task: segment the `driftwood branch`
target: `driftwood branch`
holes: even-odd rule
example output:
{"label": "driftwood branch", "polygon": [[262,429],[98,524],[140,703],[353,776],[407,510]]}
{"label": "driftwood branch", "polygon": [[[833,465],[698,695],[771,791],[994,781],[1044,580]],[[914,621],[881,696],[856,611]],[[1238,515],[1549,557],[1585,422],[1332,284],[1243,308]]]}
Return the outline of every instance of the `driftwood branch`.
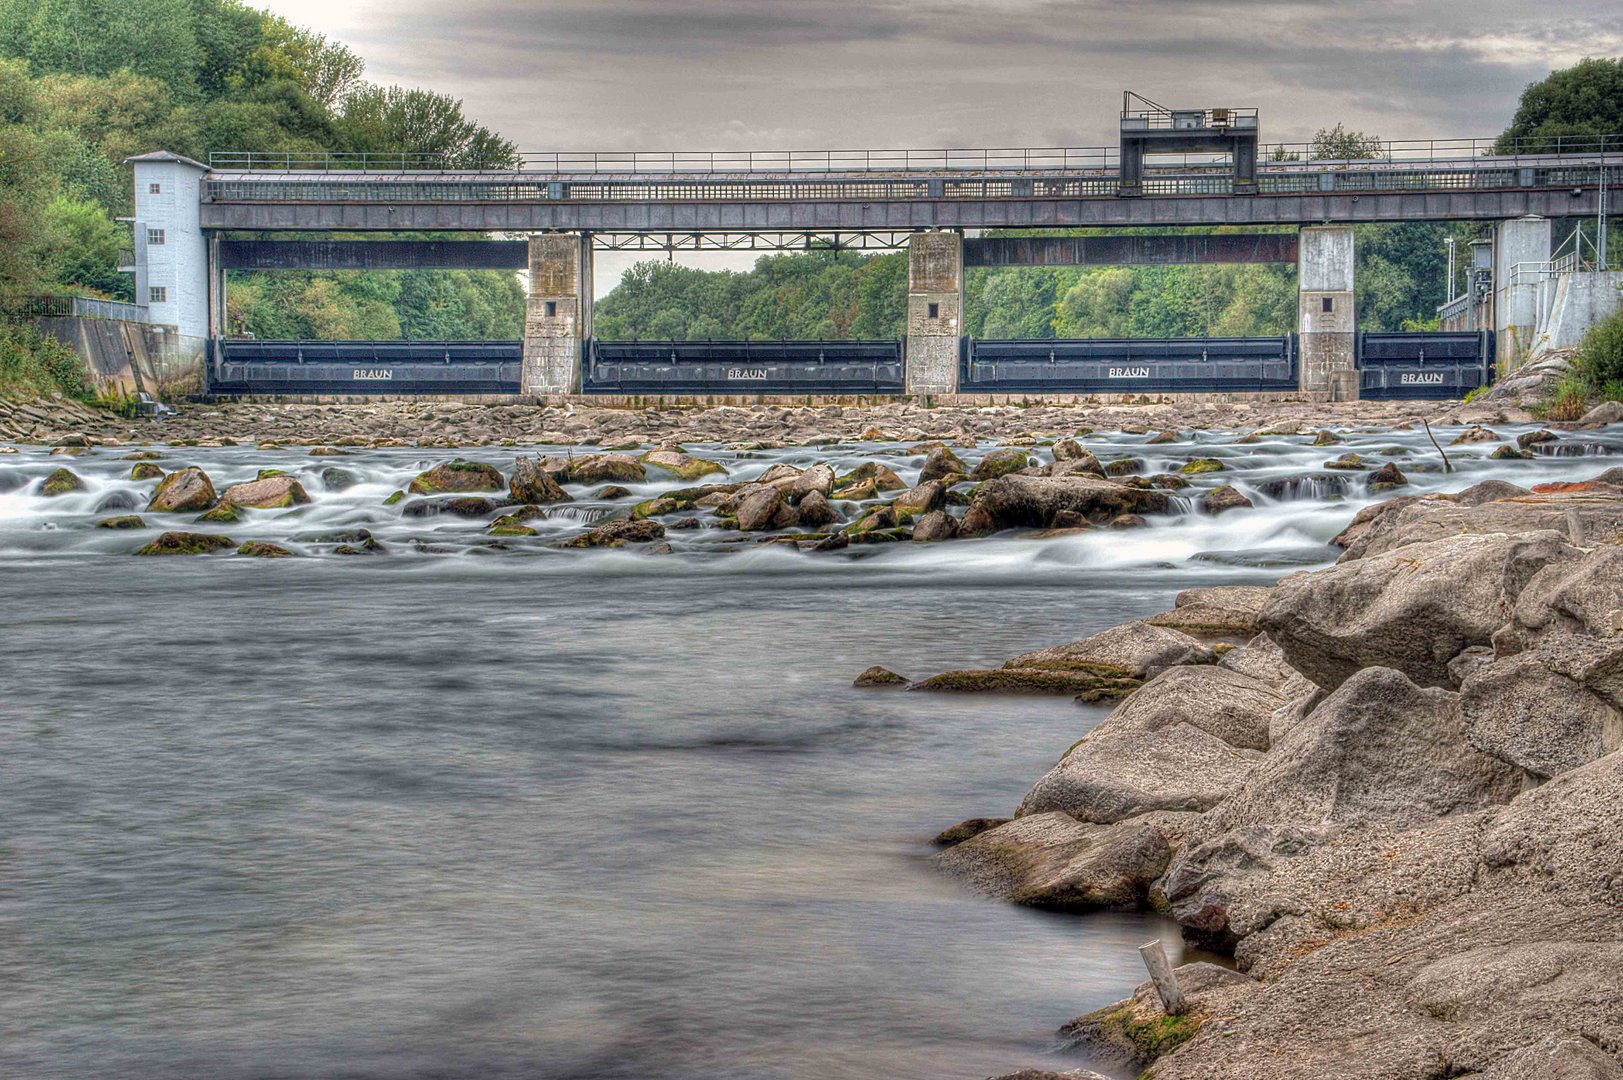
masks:
{"label": "driftwood branch", "polygon": [[1174,971],[1159,938],[1142,946],[1138,950],[1151,977],[1152,982],[1159,996],[1165,1013],[1170,1016],[1182,1015],[1188,1011],[1188,1003],[1179,986]]}
{"label": "driftwood branch", "polygon": [[1438,443],[1429,426],[1429,420],[1423,417],[1422,422],[1429,439],[1437,450],[1442,459],[1444,465],[1445,473],[1452,473],[1452,467],[1450,462],[1442,448]]}

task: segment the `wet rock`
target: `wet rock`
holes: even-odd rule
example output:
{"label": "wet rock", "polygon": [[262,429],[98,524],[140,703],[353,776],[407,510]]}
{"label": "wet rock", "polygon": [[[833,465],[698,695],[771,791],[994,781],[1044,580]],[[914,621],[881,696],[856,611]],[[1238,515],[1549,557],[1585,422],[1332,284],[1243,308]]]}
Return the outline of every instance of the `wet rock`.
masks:
{"label": "wet rock", "polygon": [[1510,1053],[1496,1061],[1483,1072],[1470,1074],[1469,1080],[1608,1080],[1623,1080],[1623,1070],[1614,1059],[1588,1039],[1577,1035],[1550,1035]]}
{"label": "wet rock", "polygon": [[1211,650],[1187,634],[1137,621],[1116,626],[1073,642],[1023,654],[1008,661],[1004,667],[1077,671],[1105,677],[1143,680],[1167,668],[1180,665],[1214,663],[1216,658]]}
{"label": "wet rock", "polygon": [[49,474],[41,484],[39,494],[44,497],[55,497],[72,493],[82,492],[87,489],[81,478],[66,468],[58,468]]}
{"label": "wet rock", "polygon": [[1359,471],[1368,469],[1369,467],[1361,456],[1355,453],[1347,453],[1336,459],[1324,462],[1322,467],[1329,470],[1344,471]]}
{"label": "wet rock", "polygon": [[[1170,498],[1164,492],[1140,489],[1087,476],[1045,477],[1007,475],[982,483],[975,493],[969,513],[979,508],[985,515],[993,529],[1051,527],[1057,514],[1063,511],[1074,512],[1095,523],[1107,522],[1125,513],[1163,513],[1170,509]],[[966,532],[981,524],[966,513],[962,528]]]}
{"label": "wet rock", "polygon": [[[834,470],[826,464],[818,463],[800,472],[788,491],[788,497],[791,503],[801,505],[810,496],[815,493],[824,502],[833,489],[835,478]],[[806,514],[802,508],[802,518]]]}
{"label": "wet rock", "polygon": [[920,481],[943,480],[956,475],[967,475],[968,469],[964,462],[947,447],[939,447],[930,451],[921,469]]}
{"label": "wet rock", "polygon": [[1285,501],[1305,498],[1314,499],[1336,498],[1345,495],[1353,486],[1349,477],[1328,473],[1315,473],[1271,478],[1258,481],[1253,485],[1259,494],[1271,499]]}
{"label": "wet rock", "polygon": [[892,503],[892,507],[899,519],[905,517],[917,517],[939,509],[946,503],[946,485],[940,480],[925,481],[898,495]]}
{"label": "wet rock", "polygon": [[1327,429],[1322,429],[1317,432],[1311,445],[1316,446],[1322,446],[1335,445],[1341,443],[1341,438],[1335,433]]}
{"label": "wet rock", "polygon": [[1409,484],[1408,480],[1395,463],[1388,462],[1375,471],[1368,477],[1366,490],[1373,494],[1394,489]]}
{"label": "wet rock", "polygon": [[1253,635],[1259,631],[1258,616],[1272,596],[1273,586],[1217,586],[1184,590],[1176,595],[1174,610],[1153,615],[1146,621],[1152,625],[1210,637]]}
{"label": "wet rock", "polygon": [[414,500],[402,507],[402,516],[416,518],[430,517],[445,514],[468,519],[481,519],[496,513],[501,505],[489,498],[469,496],[451,498]]}
{"label": "wet rock", "polygon": [[1173,851],[1161,829],[1141,819],[1105,825],[1082,823],[1065,813],[1053,812],[1025,816],[967,839],[934,856],[936,867],[990,897],[1012,903],[1051,910],[1074,911],[1136,908],[1144,899],[1152,882],[1164,872]]}
{"label": "wet rock", "polygon": [[146,556],[206,554],[238,546],[229,537],[178,531],[164,533],[135,552],[135,554]]}
{"label": "wet rock", "polygon": [[1547,429],[1542,429],[1530,432],[1525,432],[1517,436],[1516,445],[1522,449],[1527,449],[1535,445],[1549,443],[1558,441],[1559,437],[1556,433]]}
{"label": "wet rock", "polygon": [[185,467],[172,472],[159,482],[150,499],[147,508],[147,512],[176,513],[208,510],[219,500],[209,477],[201,468]]}
{"label": "wet rock", "polygon": [[1489,429],[1478,425],[1472,425],[1451,441],[1449,445],[1466,445],[1487,442],[1497,442],[1501,437]]}
{"label": "wet rock", "polygon": [[913,526],[912,539],[918,542],[933,542],[952,539],[958,535],[958,524],[946,511],[934,510],[920,517]]}
{"label": "wet rock", "polygon": [[237,548],[236,554],[240,556],[263,558],[277,558],[292,557],[292,552],[285,548],[274,543],[262,541],[250,541],[244,543]]}
{"label": "wet rock", "polygon": [[1156,474],[1149,478],[1151,487],[1160,490],[1180,490],[1190,486],[1190,482],[1182,477],[1174,474]]}
{"label": "wet rock", "polygon": [[358,485],[362,481],[358,475],[348,470],[333,466],[328,466],[321,471],[320,476],[324,490],[334,492],[341,492]]}
{"label": "wet rock", "polygon": [[1197,458],[1189,461],[1179,468],[1178,473],[1185,475],[1196,475],[1224,471],[1226,467],[1221,460],[1214,458]]}
{"label": "wet rock", "polygon": [[456,459],[436,466],[418,475],[407,488],[412,494],[429,495],[458,492],[500,491],[507,485],[498,469],[486,463]]}
{"label": "wet rock", "polygon": [[135,464],[132,468],[128,478],[133,481],[161,480],[165,474],[161,468],[150,462],[142,461]]}
{"label": "wet rock", "polygon": [[1101,465],[1095,456],[1089,452],[1084,451],[1079,457],[1055,462],[1044,471],[1044,475],[1056,477],[1077,476],[1086,476],[1105,478],[1108,472],[1107,467]]}
{"label": "wet rock", "polygon": [[907,678],[881,666],[873,666],[862,672],[853,682],[854,687],[873,687],[904,686],[909,684],[911,680]]}
{"label": "wet rock", "polygon": [[1109,823],[1156,810],[1207,811],[1232,793],[1250,772],[1267,744],[1269,717],[1286,699],[1262,682],[1223,668],[1201,665],[1169,668],[1130,695],[1094,730],[1070,749],[1024,798],[1019,811],[1021,815],[1061,810],[1087,822]]}
{"label": "wet rock", "polygon": [[1207,513],[1216,515],[1228,510],[1240,508],[1251,508],[1254,504],[1244,495],[1230,485],[1222,485],[1205,494],[1200,501],[1201,508]]}
{"label": "wet rock", "polygon": [[606,523],[558,545],[567,548],[597,548],[601,547],[618,548],[630,543],[645,543],[662,539],[666,531],[660,523],[652,521],[615,520]]}
{"label": "wet rock", "polygon": [[839,522],[839,514],[821,491],[813,489],[802,496],[797,507],[800,524],[814,529]]}
{"label": "wet rock", "polygon": [[[487,530],[487,535],[498,536],[533,536],[538,535],[535,529],[524,524],[527,516],[521,512],[516,512],[503,515],[493,520]],[[525,510],[536,509],[527,506]]]}
{"label": "wet rock", "polygon": [[1292,575],[1278,584],[1258,623],[1282,649],[1290,665],[1326,689],[1333,689],[1365,667],[1393,667],[1421,686],[1448,686],[1448,662],[1469,646],[1487,644],[1524,586],[1546,565],[1578,559],[1578,552],[1553,533],[1517,535],[1460,536],[1430,543],[1412,544],[1391,553],[1340,563],[1326,570]]}
{"label": "wet rock", "polygon": [[1181,433],[1174,430],[1167,430],[1156,434],[1147,439],[1145,445],[1161,445],[1175,443],[1182,441],[1182,437]]}
{"label": "wet rock", "polygon": [[996,669],[963,669],[945,672],[911,684],[908,689],[915,691],[937,691],[967,693],[1017,693],[1085,695],[1091,700],[1099,695],[1120,696],[1138,686],[1135,680],[1092,674],[1081,670],[1049,669],[1029,669],[1004,667]]}
{"label": "wet rock", "polygon": [[1489,456],[1491,460],[1532,460],[1536,455],[1530,451],[1516,448],[1507,443],[1495,449]]}
{"label": "wet rock", "polygon": [[1062,438],[1055,441],[1052,447],[1052,451],[1055,462],[1074,460],[1078,460],[1092,455],[1073,438]]}
{"label": "wet rock", "polygon": [[134,511],[139,505],[139,500],[135,493],[125,490],[116,490],[109,493],[99,500],[93,509],[93,513],[102,514],[115,513],[121,511]]}
{"label": "wet rock", "polygon": [[608,484],[598,489],[591,497],[598,500],[610,501],[628,498],[633,494],[630,490],[620,485]]}
{"label": "wet rock", "polygon": [[564,481],[588,486],[608,482],[623,483],[644,481],[646,477],[645,467],[635,459],[620,453],[601,453],[570,460]]}
{"label": "wet rock", "polygon": [[228,487],[220,496],[220,502],[244,508],[282,508],[311,503],[311,498],[297,479],[285,475],[270,477]]}
{"label": "wet rock", "polygon": [[530,505],[541,505],[572,501],[572,497],[561,486],[553,474],[546,469],[538,458],[522,457],[515,458],[514,469],[509,481],[509,495],[514,501]]}
{"label": "wet rock", "polygon": [[195,523],[225,524],[236,523],[242,520],[245,516],[239,506],[226,502],[222,502],[194,518]]}
{"label": "wet rock", "polygon": [[967,819],[939,833],[932,841],[934,845],[945,847],[960,843],[993,828],[1009,823],[1013,819],[1007,818],[982,818]]}
{"label": "wet rock", "polygon": [[1086,1048],[1095,1059],[1135,1075],[1192,1039],[1229,996],[1247,994],[1256,984],[1246,976],[1211,963],[1199,962],[1179,965],[1173,972],[1192,1010],[1183,1016],[1167,1016],[1151,983],[1140,984],[1130,999],[1093,1011],[1062,1026],[1058,1034],[1067,1045]]}
{"label": "wet rock", "polygon": [[893,470],[880,463],[870,461],[862,464],[852,471],[837,478],[834,483],[835,491],[870,486],[875,493],[906,490],[907,486]]}
{"label": "wet rock", "polygon": [[1027,450],[1016,448],[990,450],[974,468],[971,477],[976,480],[985,481],[1016,473],[1030,466],[1031,460]]}
{"label": "wet rock", "polygon": [[1584,414],[1578,421],[1578,426],[1586,428],[1600,427],[1623,422],[1623,402],[1613,401],[1607,401],[1598,405]]}
{"label": "wet rock", "polygon": [[898,520],[894,511],[888,506],[880,506],[870,510],[857,520],[845,532],[853,540],[860,536],[891,530],[898,527]]}
{"label": "wet rock", "polygon": [[690,482],[710,474],[726,475],[726,468],[717,462],[694,457],[678,449],[663,448],[645,453],[638,459],[645,465],[651,465],[676,475],[682,479]]}
{"label": "wet rock", "polygon": [[133,515],[123,515],[96,520],[94,527],[99,528],[120,530],[145,528],[145,523],[141,517]]}
{"label": "wet rock", "polygon": [[772,527],[774,520],[786,505],[781,492],[770,486],[754,486],[742,490],[736,505],[735,514],[738,529],[745,531],[759,531]]}
{"label": "wet rock", "polygon": [[136,451],[123,455],[120,460],[133,461],[153,461],[160,460],[163,456],[160,451],[148,449]]}

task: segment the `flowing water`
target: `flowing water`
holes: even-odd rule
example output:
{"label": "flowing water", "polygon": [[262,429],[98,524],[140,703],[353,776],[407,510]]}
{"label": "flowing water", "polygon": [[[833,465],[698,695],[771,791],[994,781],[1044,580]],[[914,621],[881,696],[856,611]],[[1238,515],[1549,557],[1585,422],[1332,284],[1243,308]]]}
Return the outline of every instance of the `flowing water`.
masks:
{"label": "flowing water", "polygon": [[[278,542],[306,557],[269,561],[231,555],[141,560],[128,554],[159,531],[93,529],[94,520],[146,501],[119,449],[68,459],[28,446],[0,459],[0,619],[6,674],[0,705],[0,1077],[628,1078],[788,1080],[980,1077],[1024,1065],[1073,1066],[1051,1037],[1060,1022],[1126,994],[1143,976],[1134,947],[1177,929],[1143,915],[1055,916],[984,902],[930,872],[930,835],[963,816],[1008,814],[1030,783],[1105,713],[1061,698],[949,696],[851,689],[851,677],[876,662],[914,676],[991,663],[1168,607],[1181,587],[1263,581],[1335,558],[1325,543],[1365,501],[1362,480],[1319,468],[1341,452],[1392,453],[1420,491],[1457,489],[1492,475],[1524,484],[1597,474],[1618,440],[1589,434],[1533,461],[1489,461],[1493,444],[1451,448],[1456,474],[1422,471],[1438,459],[1422,433],[1367,434],[1328,450],[1291,437],[1240,447],[1222,435],[1161,447],[1121,434],[1085,440],[1100,457],[1139,456],[1151,472],[1214,455],[1229,467],[1196,483],[1232,482],[1259,504],[1214,518],[1190,512],[1130,532],[870,546],[814,555],[712,529],[672,530],[670,554],[554,549],[591,519],[681,483],[649,482],[614,500],[580,490],[567,512],[532,522],[542,535],[491,541],[481,520],[408,516],[382,500],[436,459],[413,449],[314,459],[297,450],[165,448],[162,468],[195,462],[223,486],[272,467],[300,473],[315,502],[204,530]],[[884,461],[911,482],[923,459],[898,446],[858,444],[746,453],[690,446],[745,479],[775,463]],[[37,481],[67,463],[90,490],[45,500]],[[364,528],[385,550],[363,558],[330,553]],[[327,491],[321,471],[348,470],[354,485]],[[510,468],[513,451],[467,454]]]}

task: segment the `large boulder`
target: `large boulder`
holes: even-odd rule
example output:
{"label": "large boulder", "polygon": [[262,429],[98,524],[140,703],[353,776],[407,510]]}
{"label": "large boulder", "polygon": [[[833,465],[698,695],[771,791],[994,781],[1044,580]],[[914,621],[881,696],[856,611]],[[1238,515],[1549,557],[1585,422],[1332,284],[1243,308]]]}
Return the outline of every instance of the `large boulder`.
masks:
{"label": "large boulder", "polygon": [[[1012,903],[1055,910],[1084,911],[1104,908],[1131,909],[1144,901],[1151,883],[1163,873],[1173,853],[1166,832],[1148,817],[1104,825],[1083,823],[1064,813],[1052,812],[1025,816],[982,832],[934,856],[937,867],[992,897]],[[1180,834],[1195,815],[1152,815],[1166,820]]]}
{"label": "large boulder", "polygon": [[[1623,490],[1611,484],[1592,482],[1574,485],[1543,485],[1529,493],[1473,501],[1474,488],[1452,498],[1428,497],[1402,502],[1391,511],[1374,517],[1362,533],[1348,543],[1342,562],[1387,553],[1408,545],[1429,542],[1460,534],[1505,534],[1549,530],[1572,536],[1576,529],[1578,542],[1590,544],[1614,544],[1623,542]],[[1491,489],[1480,493],[1493,496],[1497,492]]]}
{"label": "large boulder", "polygon": [[665,536],[664,526],[654,521],[613,520],[558,545],[569,548],[620,548],[629,543],[646,543],[661,539]]}
{"label": "large boulder", "polygon": [[1588,1039],[1577,1035],[1547,1035],[1547,1036],[1499,1059],[1482,1072],[1470,1074],[1465,1080],[1560,1080],[1623,1080],[1623,1068],[1609,1055]]}
{"label": "large boulder", "polygon": [[1210,637],[1252,636],[1258,632],[1258,616],[1273,594],[1273,586],[1211,586],[1184,590],[1176,595],[1174,610],[1157,614],[1146,620],[1152,625]]}
{"label": "large boulder", "polygon": [[499,470],[489,464],[456,459],[435,466],[416,476],[407,488],[413,494],[431,495],[450,493],[501,491],[506,485]]}
{"label": "large boulder", "polygon": [[509,496],[515,502],[527,505],[542,505],[552,503],[573,501],[571,497],[559,484],[553,472],[549,471],[540,459],[520,456],[515,460],[514,469],[509,481]]}
{"label": "large boulder", "polygon": [[947,447],[935,447],[929,452],[921,469],[920,483],[931,480],[943,480],[950,477],[966,475],[969,470],[963,461]]}
{"label": "large boulder", "polygon": [[176,513],[204,511],[214,506],[218,500],[216,492],[209,477],[202,469],[195,467],[185,467],[172,472],[160,481],[153,493],[146,508],[148,512]]}
{"label": "large boulder", "polygon": [[736,505],[735,516],[739,530],[756,531],[771,528],[774,521],[785,506],[783,495],[778,489],[768,485],[754,485],[749,488],[741,490]]}
{"label": "large boulder", "polygon": [[1469,729],[1468,743],[1478,750],[1544,778],[1555,777],[1623,747],[1623,711],[1619,707],[1619,689],[1623,687],[1623,639],[1602,640],[1567,634],[1545,636],[1535,647],[1476,667],[1463,681],[1460,690],[1462,714]]}
{"label": "large boulder", "polygon": [[1555,533],[1459,535],[1443,540],[1408,545],[1392,552],[1341,563],[1326,570],[1294,574],[1280,582],[1259,618],[1259,626],[1282,648],[1289,665],[1326,689],[1333,689],[1365,667],[1393,667],[1421,686],[1452,686],[1448,663],[1466,648],[1488,644],[1526,584],[1545,566],[1579,559],[1579,553]]}
{"label": "large boulder", "polygon": [[1029,467],[1031,463],[1029,452],[1021,448],[1006,448],[990,450],[974,468],[971,477],[976,480],[986,481],[1014,473]]}
{"label": "large boulder", "polygon": [[1495,637],[1495,643],[1502,653],[1529,646],[1547,634],[1570,634],[1599,639],[1623,635],[1623,547],[1603,546],[1588,553],[1576,562],[1564,561],[1551,565],[1533,577],[1516,599],[1509,629]]}
{"label": "large boulder", "polygon": [[151,556],[207,554],[236,547],[236,542],[225,536],[168,530],[136,551],[136,555]]}
{"label": "large boulder", "polygon": [[791,503],[800,504],[806,497],[814,492],[826,499],[832,491],[836,477],[833,469],[826,464],[817,463],[800,472],[787,492]]}
{"label": "large boulder", "polygon": [[1008,661],[1005,667],[1074,670],[1122,678],[1144,679],[1166,668],[1186,664],[1210,664],[1216,659],[1211,650],[1187,634],[1137,621],[1117,626],[1074,642],[1020,655]]}
{"label": "large boulder", "polygon": [[1104,524],[1124,514],[1164,513],[1171,508],[1171,497],[1162,491],[1141,489],[1088,476],[1045,477],[1022,475],[1005,475],[981,484],[974,493],[971,509],[980,508],[996,529],[1053,527],[1056,516],[1062,512],[1077,514],[1095,524]]}
{"label": "large boulder", "polygon": [[220,496],[221,503],[243,508],[282,508],[311,503],[312,500],[300,482],[292,476],[271,476],[245,483],[229,486]]}
{"label": "large boulder", "polygon": [[897,496],[891,504],[898,517],[918,517],[941,508],[945,503],[947,490],[945,483],[939,480],[929,480],[921,483]]}
{"label": "large boulder", "polygon": [[39,493],[44,497],[55,497],[67,494],[82,492],[87,490],[83,480],[67,468],[56,468],[42,482]]}
{"label": "large boulder", "polygon": [[1241,784],[1267,747],[1269,717],[1286,699],[1258,681],[1217,666],[1172,667],[1131,694],[1094,730],[1070,749],[1024,798],[1019,812],[1025,814],[1062,810],[1088,822],[1108,823],[1156,810],[1205,811],[1218,804]]}
{"label": "large boulder", "polygon": [[959,530],[958,522],[944,511],[936,510],[922,516],[913,526],[912,539],[919,542],[932,542],[956,538]]}

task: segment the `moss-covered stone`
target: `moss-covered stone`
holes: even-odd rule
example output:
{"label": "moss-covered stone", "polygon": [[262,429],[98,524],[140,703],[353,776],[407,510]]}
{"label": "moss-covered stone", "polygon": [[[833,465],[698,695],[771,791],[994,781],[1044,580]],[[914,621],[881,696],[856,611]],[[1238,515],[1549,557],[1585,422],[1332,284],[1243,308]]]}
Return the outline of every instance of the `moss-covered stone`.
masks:
{"label": "moss-covered stone", "polygon": [[134,515],[121,515],[97,520],[94,527],[119,530],[145,528],[145,522],[141,517]]}
{"label": "moss-covered stone", "polygon": [[1316,446],[1326,446],[1339,444],[1342,440],[1337,434],[1327,429],[1324,429],[1317,432],[1315,437],[1311,445]]}
{"label": "moss-covered stone", "polygon": [[292,556],[292,552],[285,548],[273,543],[264,541],[248,541],[239,546],[236,553],[241,556],[261,558],[282,558]]}
{"label": "moss-covered stone", "polygon": [[862,672],[853,682],[853,687],[879,687],[906,686],[910,681],[906,677],[881,666],[873,666]]}
{"label": "moss-covered stone", "polygon": [[1134,457],[1123,457],[1104,463],[1103,467],[1106,474],[1111,477],[1122,477],[1142,472],[1146,465],[1145,460]]}
{"label": "moss-covered stone", "polygon": [[633,494],[629,489],[619,485],[610,484],[602,487],[594,494],[594,498],[605,500],[617,500],[627,498]]}
{"label": "moss-covered stone", "polygon": [[228,487],[220,496],[221,502],[239,506],[262,509],[283,508],[311,503],[311,498],[297,479],[283,473]]}
{"label": "moss-covered stone", "polygon": [[870,485],[875,493],[896,490],[905,490],[907,485],[896,473],[887,466],[869,460],[851,471],[836,478],[833,485],[837,498],[839,489]]}
{"label": "moss-covered stone", "polygon": [[500,516],[493,521],[487,530],[488,534],[496,536],[537,536],[537,530],[523,524],[523,519],[519,514],[513,513]]}
{"label": "moss-covered stone", "polygon": [[1181,475],[1197,475],[1225,471],[1226,467],[1221,460],[1214,458],[1197,458],[1189,461],[1178,470]]}
{"label": "moss-covered stone", "polygon": [[244,515],[239,507],[233,504],[222,502],[194,519],[197,523],[235,523],[241,521]]}
{"label": "moss-covered stone", "polygon": [[1139,680],[1096,675],[1087,671],[1038,668],[1005,668],[994,669],[967,669],[945,672],[912,684],[909,689],[923,691],[1031,693],[1073,695],[1102,691],[1127,693],[1141,685]]}
{"label": "moss-covered stone", "polygon": [[132,461],[153,461],[158,460],[163,456],[160,452],[155,450],[147,449],[132,452],[123,456],[121,460]]}
{"label": "moss-covered stone", "polygon": [[164,533],[138,550],[135,554],[145,556],[208,554],[238,546],[227,536],[174,531]]}
{"label": "moss-covered stone", "polygon": [[993,450],[987,453],[976,466],[970,476],[977,480],[983,481],[1018,472],[1030,466],[1030,455],[1023,449],[1012,448]]}
{"label": "moss-covered stone", "polygon": [[1334,460],[1325,462],[1323,466],[1325,469],[1343,471],[1361,471],[1366,470],[1370,467],[1361,456],[1355,453],[1347,453]]}
{"label": "moss-covered stone", "polygon": [[506,481],[500,471],[487,463],[456,459],[437,465],[414,478],[408,488],[411,493],[429,495],[448,493],[500,491],[506,487]]}
{"label": "moss-covered stone", "polygon": [[58,468],[47,476],[41,486],[40,495],[47,497],[55,497],[86,490],[83,480],[70,470],[65,468]]}
{"label": "moss-covered stone", "polygon": [[1531,459],[1536,456],[1532,451],[1515,447],[1507,443],[1498,447],[1489,457],[1494,460],[1516,460]]}
{"label": "moss-covered stone", "polygon": [[261,468],[257,474],[257,480],[263,480],[278,477],[285,477],[291,475],[285,470],[274,468]]}
{"label": "moss-covered stone", "polygon": [[169,473],[156,487],[146,509],[151,512],[175,513],[203,511],[214,506],[218,499],[211,480],[201,468],[185,467]]}
{"label": "moss-covered stone", "polygon": [[133,466],[128,478],[133,481],[161,480],[165,474],[159,466],[146,461],[140,461]]}
{"label": "moss-covered stone", "polygon": [[647,452],[638,459],[646,466],[652,466],[673,474],[686,481],[694,481],[706,475],[715,474],[726,475],[727,469],[717,462],[692,456],[679,449],[660,449]]}
{"label": "moss-covered stone", "polygon": [[394,492],[383,501],[382,505],[387,506],[393,506],[401,502],[407,496],[405,491],[398,490]]}

